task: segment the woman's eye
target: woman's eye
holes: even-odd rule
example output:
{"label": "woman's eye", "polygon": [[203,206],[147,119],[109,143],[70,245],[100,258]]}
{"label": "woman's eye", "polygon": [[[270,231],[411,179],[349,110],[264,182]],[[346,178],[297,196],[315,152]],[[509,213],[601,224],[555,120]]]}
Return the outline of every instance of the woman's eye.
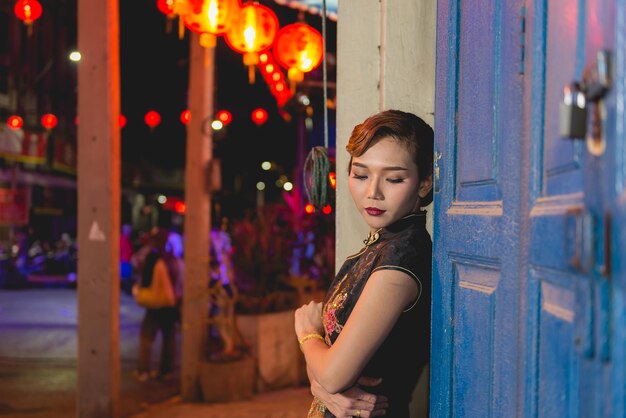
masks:
{"label": "woman's eye", "polygon": [[367,178],[367,176],[359,175],[354,173],[353,172],[352,177],[359,180],[363,180]]}
{"label": "woman's eye", "polygon": [[400,183],[404,182],[405,179],[403,178],[397,178],[392,179],[388,179],[387,181],[391,183]]}

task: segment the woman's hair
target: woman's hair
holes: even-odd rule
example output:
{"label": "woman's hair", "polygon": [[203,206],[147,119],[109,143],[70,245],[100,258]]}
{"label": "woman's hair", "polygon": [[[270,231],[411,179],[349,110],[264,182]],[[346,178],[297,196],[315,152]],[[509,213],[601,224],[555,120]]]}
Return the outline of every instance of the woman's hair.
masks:
{"label": "woman's hair", "polygon": [[[170,255],[167,253],[166,248],[168,233],[165,229],[156,228],[150,232],[149,241],[152,247],[151,251],[147,255],[143,266],[141,286],[144,287],[148,287],[151,285],[153,272],[158,259],[163,259],[168,264]],[[169,272],[171,276],[171,271],[169,271]]]}
{"label": "woman's hair", "polygon": [[[348,172],[352,163],[352,158],[361,156],[372,146],[385,137],[392,137],[412,153],[417,167],[420,181],[433,175],[433,151],[434,133],[432,128],[420,118],[414,114],[397,110],[385,110],[371,116],[361,123],[355,126],[349,139],[346,149],[351,157]],[[432,189],[429,194],[421,199],[420,206],[427,206],[432,200]]]}

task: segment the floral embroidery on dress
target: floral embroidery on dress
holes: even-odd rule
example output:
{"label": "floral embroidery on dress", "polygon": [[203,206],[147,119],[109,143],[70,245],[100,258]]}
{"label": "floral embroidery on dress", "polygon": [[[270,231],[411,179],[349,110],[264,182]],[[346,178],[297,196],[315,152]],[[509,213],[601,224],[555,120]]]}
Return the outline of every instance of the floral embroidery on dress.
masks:
{"label": "floral embroidery on dress", "polygon": [[318,398],[314,397],[314,399],[312,403],[308,413],[307,418],[324,418],[327,409],[325,406]]}
{"label": "floral embroidery on dress", "polygon": [[338,294],[334,293],[332,299],[324,306],[323,311],[323,323],[328,339],[333,332],[340,333],[343,327],[343,325],[339,322],[337,318],[337,314],[342,308],[347,298],[348,294],[347,292],[342,292]]}
{"label": "floral embroidery on dress", "polygon": [[330,309],[325,312],[323,321],[326,333],[326,335],[329,335],[336,331],[339,334],[344,326],[340,323],[339,323],[337,319],[336,314],[337,309],[335,307],[334,309]]}

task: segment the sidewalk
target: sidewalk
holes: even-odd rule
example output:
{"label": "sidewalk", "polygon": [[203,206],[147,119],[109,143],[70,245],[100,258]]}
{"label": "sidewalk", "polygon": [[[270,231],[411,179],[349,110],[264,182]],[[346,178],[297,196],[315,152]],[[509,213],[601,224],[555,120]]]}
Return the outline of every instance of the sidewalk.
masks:
{"label": "sidewalk", "polygon": [[[0,290],[0,415],[4,418],[71,418],[76,416],[76,291],[72,289],[27,289],[23,290]],[[217,418],[221,417],[290,418],[305,418],[312,398],[308,387],[289,388],[257,395],[247,401],[228,403],[186,403],[179,398],[180,382],[178,376],[171,380],[164,381],[152,380],[141,384],[131,376],[137,362],[139,326],[143,312],[128,295],[122,294],[120,309],[120,334],[121,380],[120,384],[121,418]],[[159,347],[157,339],[155,354]]]}
{"label": "sidewalk", "polygon": [[255,395],[251,400],[227,403],[194,403],[182,402],[178,395],[164,402],[150,406],[143,412],[133,415],[128,418],[305,418],[312,400],[312,396],[307,386],[299,388],[291,388]]}

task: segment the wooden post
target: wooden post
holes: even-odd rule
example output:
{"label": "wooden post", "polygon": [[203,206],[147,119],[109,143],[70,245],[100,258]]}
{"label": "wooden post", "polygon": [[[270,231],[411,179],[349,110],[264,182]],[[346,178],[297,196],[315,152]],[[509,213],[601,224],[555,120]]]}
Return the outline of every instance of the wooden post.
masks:
{"label": "wooden post", "polygon": [[117,418],[120,412],[119,288],[120,173],[120,130],[118,124],[120,108],[119,43],[118,0],[78,0],[78,46],[82,56],[78,71],[78,116],[80,120],[78,127],[78,285],[78,352],[77,416],[81,418]]}
{"label": "wooden post", "polygon": [[189,107],[191,114],[190,122],[187,126],[186,170],[185,175],[185,202],[186,208],[184,225],[185,247],[184,259],[185,263],[182,320],[182,343],[181,392],[183,399],[187,401],[196,401],[200,399],[199,364],[203,357],[207,339],[209,259],[211,204],[208,175],[212,154],[212,132],[210,124],[213,116],[214,49],[200,47],[197,34],[193,34],[190,39]]}

